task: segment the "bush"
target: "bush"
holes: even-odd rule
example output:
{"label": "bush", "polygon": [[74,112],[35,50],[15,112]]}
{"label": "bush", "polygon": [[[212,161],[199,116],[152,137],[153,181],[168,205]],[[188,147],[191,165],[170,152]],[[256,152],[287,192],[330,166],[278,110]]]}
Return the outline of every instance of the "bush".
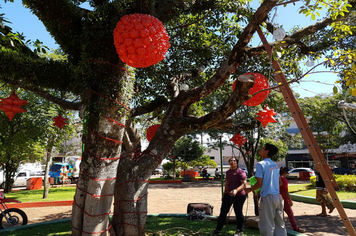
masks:
{"label": "bush", "polygon": [[341,190],[351,191],[355,191],[356,189],[356,176],[354,175],[334,175],[337,183],[339,186]]}
{"label": "bush", "polygon": [[[334,175],[336,181],[340,189],[341,190],[352,191],[356,191],[356,176],[354,175]],[[310,179],[311,184],[313,188],[316,188],[316,176],[311,176]]]}
{"label": "bush", "polygon": [[311,176],[310,179],[311,184],[313,188],[316,188],[316,176]]}

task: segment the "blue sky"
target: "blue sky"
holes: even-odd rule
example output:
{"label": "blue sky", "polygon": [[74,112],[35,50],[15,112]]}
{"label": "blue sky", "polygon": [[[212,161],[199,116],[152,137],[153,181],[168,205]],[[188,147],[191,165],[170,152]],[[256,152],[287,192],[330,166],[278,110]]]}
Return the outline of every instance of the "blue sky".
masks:
{"label": "blue sky", "polygon": [[[5,3],[1,3],[0,13],[5,13],[5,17],[12,23],[10,26],[15,32],[17,31],[24,34],[27,40],[31,40],[34,41],[38,39],[51,49],[55,49],[59,47],[55,42],[55,41],[47,32],[45,28],[35,15],[31,14],[30,10],[23,7],[21,1],[16,1],[13,3],[9,2]],[[292,89],[303,97],[312,97],[318,94],[324,93],[325,94],[331,94],[334,83],[337,79],[336,75],[334,73],[326,72],[324,73],[316,73],[302,79],[302,81],[298,84],[291,85]],[[277,11],[275,16],[272,21],[280,26],[282,26],[287,31],[295,25],[306,26],[312,24],[313,22],[310,17],[306,17],[298,14],[298,3],[295,5],[290,5],[285,8],[282,6],[277,7]],[[253,40],[253,44],[261,44],[256,33]],[[266,39],[272,42],[272,38],[271,36]],[[250,5],[254,7],[258,5],[254,4]],[[319,70],[325,71],[324,67]],[[316,65],[319,62],[315,62]],[[318,61],[322,62],[323,60]]]}

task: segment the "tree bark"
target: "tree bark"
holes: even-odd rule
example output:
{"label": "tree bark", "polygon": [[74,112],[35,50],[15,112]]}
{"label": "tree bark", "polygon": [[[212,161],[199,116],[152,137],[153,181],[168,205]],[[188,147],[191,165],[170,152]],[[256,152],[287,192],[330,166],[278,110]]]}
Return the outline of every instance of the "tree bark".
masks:
{"label": "tree bark", "polygon": [[49,170],[52,163],[52,152],[53,146],[47,146],[46,157],[47,158],[46,161],[45,173],[44,180],[44,186],[43,199],[47,198],[48,196],[50,184],[48,178],[49,180]]}
{"label": "tree bark", "polygon": [[86,131],[82,139],[85,146],[80,167],[80,174],[74,199],[72,214],[72,235],[108,235],[111,226],[109,220],[113,199],[116,177],[117,168],[120,158],[124,133],[125,129],[124,126],[126,118],[129,99],[132,95],[132,79],[122,75],[118,91],[108,95],[95,92],[89,92],[88,106],[86,108]]}

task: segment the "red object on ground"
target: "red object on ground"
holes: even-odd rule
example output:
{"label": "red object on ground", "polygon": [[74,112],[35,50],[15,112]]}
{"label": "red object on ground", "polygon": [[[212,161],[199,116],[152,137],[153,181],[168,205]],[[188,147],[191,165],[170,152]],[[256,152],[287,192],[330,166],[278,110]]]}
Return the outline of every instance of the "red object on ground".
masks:
{"label": "red object on ground", "polygon": [[245,143],[246,143],[247,140],[246,137],[243,136],[242,137],[240,133],[237,133],[229,140],[232,141],[235,146],[236,144],[240,147]]}
{"label": "red object on ground", "polygon": [[[270,88],[267,78],[265,78],[262,74],[249,72],[250,73],[243,74],[245,75],[252,74],[255,78],[255,82],[253,86],[249,91],[249,95],[251,95],[261,90],[267,89]],[[256,106],[263,102],[267,97],[270,93],[270,90],[266,90],[255,95],[243,103],[243,105],[252,106]],[[236,84],[236,80],[233,84],[233,89],[234,91]]]}
{"label": "red object on ground", "polygon": [[11,122],[13,118],[17,113],[26,112],[28,111],[24,109],[20,107],[20,106],[28,104],[26,100],[23,100],[19,99],[14,90],[13,90],[10,96],[4,99],[1,99],[0,104],[0,109],[4,111],[8,117]]}
{"label": "red object on ground", "polygon": [[119,21],[116,26],[113,33],[116,50],[121,60],[131,66],[138,68],[143,68],[151,66],[163,60],[170,46],[168,34],[161,21],[151,15],[134,13],[136,14],[127,15],[123,16]]}
{"label": "red object on ground", "polygon": [[60,113],[57,117],[51,118],[56,122],[52,125],[57,126],[58,126],[60,130],[61,130],[63,126],[67,124],[65,121],[69,118],[63,118]]}
{"label": "red object on ground", "polygon": [[160,126],[160,124],[155,124],[157,125],[153,125],[148,128],[147,131],[146,137],[148,141],[151,141],[155,133]]}
{"label": "red object on ground", "polygon": [[260,117],[255,117],[255,119],[259,120],[262,124],[264,128],[266,127],[268,123],[275,123],[278,121],[276,120],[275,120],[273,116],[279,114],[274,112],[274,109],[270,109],[267,104],[264,109],[259,111],[259,112],[255,114],[259,116]]}
{"label": "red object on ground", "polygon": [[31,178],[27,180],[26,187],[27,190],[35,190],[42,189],[42,185],[43,185],[42,183],[43,181],[41,177],[34,177],[36,178]]}

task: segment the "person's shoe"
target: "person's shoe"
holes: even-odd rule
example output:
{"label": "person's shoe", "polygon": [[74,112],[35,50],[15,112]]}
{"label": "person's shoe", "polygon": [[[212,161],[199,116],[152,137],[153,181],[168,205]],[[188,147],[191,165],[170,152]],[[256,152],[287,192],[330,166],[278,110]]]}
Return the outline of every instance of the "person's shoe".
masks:
{"label": "person's shoe", "polygon": [[235,236],[242,236],[242,234],[243,236],[242,231],[238,230],[237,229],[234,235]]}
{"label": "person's shoe", "polygon": [[306,230],[301,228],[298,228],[298,230],[296,230],[297,232],[302,233],[306,232]]}
{"label": "person's shoe", "polygon": [[221,232],[219,230],[215,229],[213,232],[214,235],[219,234]]}
{"label": "person's shoe", "polygon": [[335,208],[336,207],[334,207],[330,209],[329,212],[330,213],[332,213]]}

